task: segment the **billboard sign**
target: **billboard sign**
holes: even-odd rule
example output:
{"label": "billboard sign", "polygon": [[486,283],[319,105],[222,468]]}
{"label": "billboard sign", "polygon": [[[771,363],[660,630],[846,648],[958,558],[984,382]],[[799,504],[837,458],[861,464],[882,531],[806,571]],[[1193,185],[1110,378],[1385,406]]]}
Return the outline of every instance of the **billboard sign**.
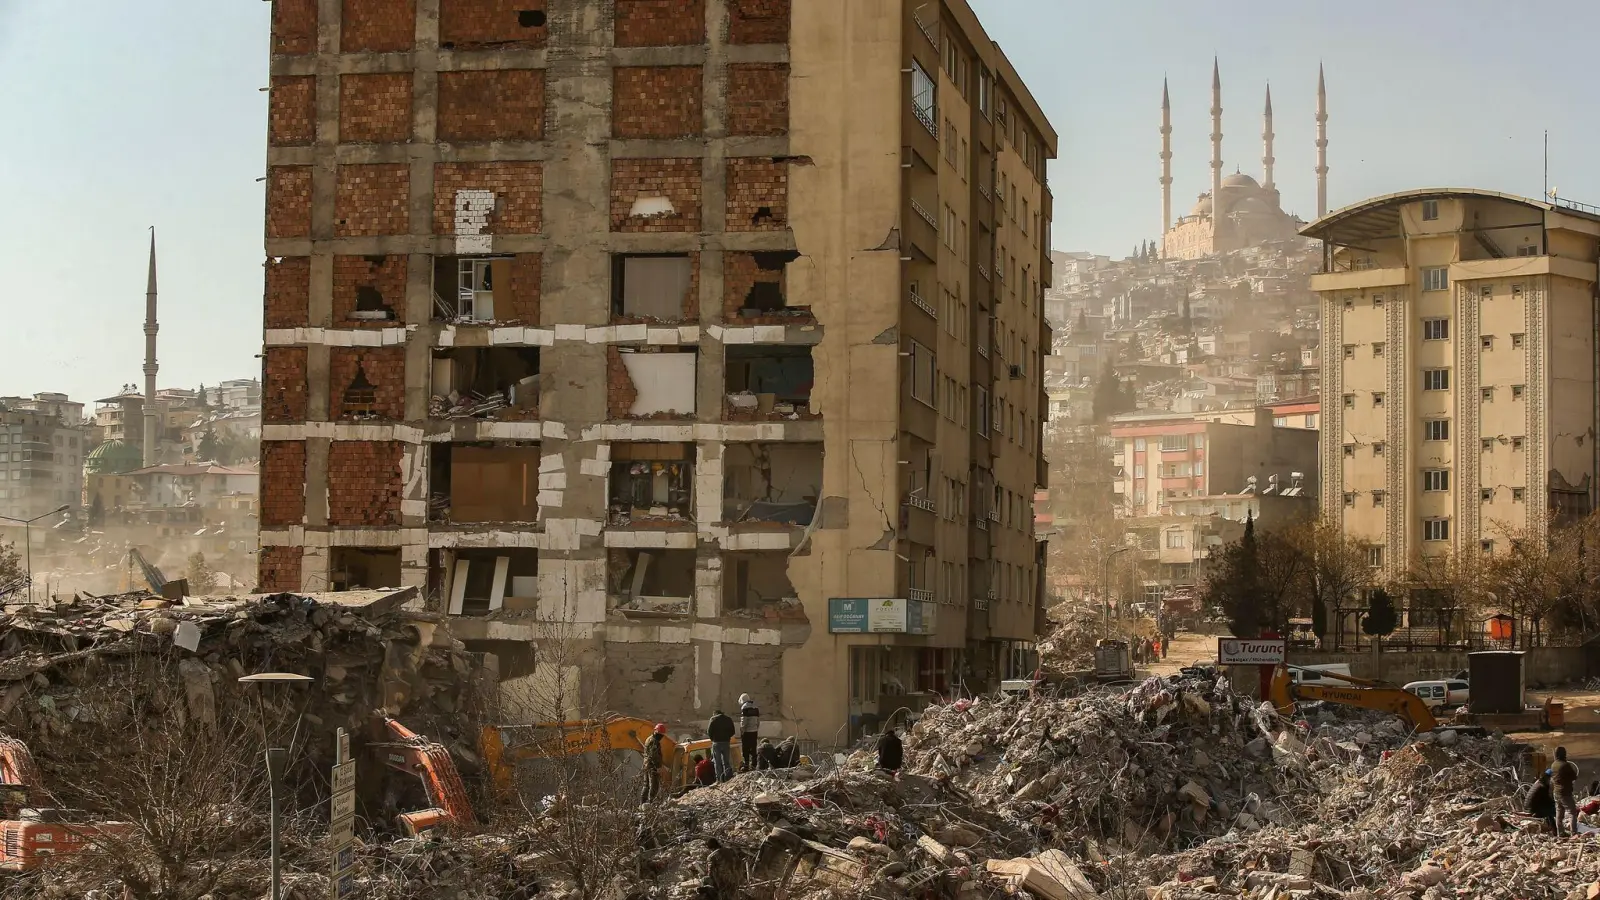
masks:
{"label": "billboard sign", "polygon": [[1285,639],[1247,639],[1220,637],[1218,641],[1217,664],[1222,665],[1275,665],[1285,662]]}

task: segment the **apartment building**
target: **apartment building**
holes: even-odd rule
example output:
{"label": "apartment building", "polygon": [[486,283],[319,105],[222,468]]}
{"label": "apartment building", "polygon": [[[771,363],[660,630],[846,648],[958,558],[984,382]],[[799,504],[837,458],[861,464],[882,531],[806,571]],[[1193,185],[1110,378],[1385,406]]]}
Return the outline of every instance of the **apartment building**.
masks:
{"label": "apartment building", "polygon": [[268,157],[260,581],[264,591],[418,584],[474,648],[500,653],[506,694],[559,682],[586,705],[693,722],[749,691],[785,730],[829,745],[957,684],[993,682],[1026,653],[1040,623],[1041,557],[1027,500],[1044,477],[1039,438],[1051,198],[1044,177],[1057,138],[1033,98],[963,0],[926,3],[762,0],[274,0]]}
{"label": "apartment building", "polygon": [[1349,535],[1370,543],[1372,562],[1398,575],[1421,556],[1506,551],[1511,536],[1527,530],[1542,535],[1554,520],[1590,511],[1597,468],[1595,306],[1596,258],[1600,248],[1600,209],[1469,189],[1427,189],[1380,196],[1336,211],[1306,227],[1302,233],[1324,242],[1324,265],[1312,284],[1323,300],[1322,513],[1343,523]]}
{"label": "apartment building", "polygon": [[19,519],[31,518],[61,506],[77,510],[82,503],[84,455],[87,449],[87,433],[81,420],[83,405],[69,400],[62,394],[37,394],[30,398],[0,398],[0,517]]}

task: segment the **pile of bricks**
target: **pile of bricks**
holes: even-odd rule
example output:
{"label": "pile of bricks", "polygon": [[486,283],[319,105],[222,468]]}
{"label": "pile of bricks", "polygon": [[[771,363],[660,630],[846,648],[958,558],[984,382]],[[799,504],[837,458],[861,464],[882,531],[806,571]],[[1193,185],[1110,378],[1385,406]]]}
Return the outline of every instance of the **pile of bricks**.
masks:
{"label": "pile of bricks", "polygon": [[638,397],[638,392],[623,361],[621,352],[616,346],[607,346],[607,398],[608,418],[613,419],[630,418],[629,413]]}
{"label": "pile of bricks", "polygon": [[[701,159],[693,158],[667,159],[613,159],[610,191],[612,230],[620,232],[695,232],[700,230],[702,173]],[[673,207],[672,214],[646,217],[631,215],[634,204],[639,198],[665,197]]]}
{"label": "pile of bricks", "polygon": [[503,69],[499,70],[440,72],[438,78],[438,111],[437,134],[441,141],[537,140],[543,137],[546,75],[543,69]]}
{"label": "pile of bricks", "polygon": [[496,207],[482,233],[489,234],[538,234],[542,229],[542,165],[537,162],[484,162],[480,163],[440,163],[435,165],[434,208],[434,229],[436,234],[445,235],[455,234],[456,192],[462,190],[490,190],[496,195]]}
{"label": "pile of bricks", "polygon": [[348,74],[340,76],[340,142],[404,142],[411,134],[413,77],[411,73]]}
{"label": "pile of bricks", "polygon": [[[382,328],[404,323],[408,260],[405,255],[339,256],[334,257],[332,302],[333,326],[339,328]],[[391,315],[388,319],[353,318],[352,314],[362,305],[370,307],[375,304],[386,306]],[[365,297],[367,304],[359,303]]]}
{"label": "pile of bricks", "polygon": [[729,26],[728,42],[733,44],[787,43],[789,39],[791,0],[728,0]]}
{"label": "pile of bricks", "polygon": [[311,221],[312,170],[310,166],[274,166],[269,169],[267,185],[267,216],[266,233],[269,238],[309,237]]}
{"label": "pile of bricks", "polygon": [[257,592],[266,593],[301,590],[303,550],[299,547],[265,546],[260,548],[258,556],[258,575]]}
{"label": "pile of bricks", "polygon": [[706,40],[704,0],[615,0],[614,42],[617,47],[669,46],[704,44]]}
{"label": "pile of bricks", "polygon": [[442,48],[459,50],[489,47],[525,49],[543,47],[548,40],[547,0],[439,0],[439,40]]}
{"label": "pile of bricks", "polygon": [[789,119],[789,67],[785,64],[735,64],[728,67],[728,134],[734,136],[763,136],[787,134]]}
{"label": "pile of bricks", "polygon": [[338,167],[335,203],[335,235],[341,237],[387,235],[403,235],[409,233],[409,166],[403,163],[342,165]]}
{"label": "pile of bricks", "polygon": [[318,0],[276,0],[272,5],[272,53],[284,55],[303,55],[316,51]]}
{"label": "pile of bricks", "polygon": [[415,38],[415,0],[343,0],[343,16],[340,35],[341,51],[346,52],[395,52],[411,50]]}
{"label": "pile of bricks", "polygon": [[271,79],[269,98],[269,144],[277,146],[310,145],[315,138],[315,76],[276,76]]}
{"label": "pile of bricks", "polygon": [[260,495],[260,526],[265,527],[279,527],[303,524],[305,510],[306,446],[302,441],[265,441],[261,441]]}
{"label": "pile of bricks", "polygon": [[727,231],[781,231],[787,229],[787,164],[765,157],[729,159],[727,173],[727,202],[725,227]]}
{"label": "pile of bricks", "polygon": [[335,526],[392,527],[401,524],[400,503],[403,490],[401,463],[403,446],[400,442],[378,441],[335,441],[330,443],[328,465],[328,523]]}
{"label": "pile of bricks", "polygon": [[308,324],[310,268],[308,256],[270,258],[265,262],[264,327],[268,329],[303,327]]}
{"label": "pile of bricks", "polygon": [[618,67],[613,70],[613,135],[622,139],[670,139],[700,135],[703,130],[703,78],[700,66],[654,66],[650,67]]}
{"label": "pile of bricks", "polygon": [[307,420],[308,387],[307,374],[307,347],[271,347],[263,352],[263,376],[262,409],[263,423],[301,423]]}
{"label": "pile of bricks", "polygon": [[330,351],[330,419],[334,421],[371,419],[400,420],[404,419],[405,349],[400,347],[362,348],[336,347]]}

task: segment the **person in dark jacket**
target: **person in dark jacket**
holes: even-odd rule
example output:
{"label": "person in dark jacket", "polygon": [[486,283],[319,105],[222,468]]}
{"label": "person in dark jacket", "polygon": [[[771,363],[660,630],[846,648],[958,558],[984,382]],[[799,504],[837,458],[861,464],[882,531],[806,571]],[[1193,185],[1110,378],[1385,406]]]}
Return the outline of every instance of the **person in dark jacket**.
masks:
{"label": "person in dark jacket", "polygon": [[665,723],[658,723],[644,745],[644,780],[641,802],[647,803],[653,800],[659,788],[661,772],[663,765],[663,742],[667,729]]}
{"label": "person in dark jacket", "polygon": [[1561,834],[1569,810],[1571,819],[1571,834],[1579,834],[1579,815],[1575,799],[1575,789],[1579,774],[1578,766],[1570,761],[1565,747],[1557,747],[1555,754],[1556,763],[1552,770],[1552,780],[1557,807],[1557,835]]}
{"label": "person in dark jacket", "polygon": [[777,767],[778,755],[776,750],[769,739],[762,739],[757,750],[757,770],[770,770]]}
{"label": "person in dark jacket", "polygon": [[792,735],[785,738],[775,749],[775,767],[780,768],[792,768],[799,765],[800,754],[796,738]]}
{"label": "person in dark jacket", "polygon": [[760,720],[759,710],[748,693],[740,695],[740,706],[739,729],[742,750],[740,771],[749,771],[755,765],[757,753],[757,743]]}
{"label": "person in dark jacket", "polygon": [[894,728],[890,727],[885,730],[877,743],[877,763],[879,768],[889,772],[897,779],[899,771],[903,764],[903,744]]}
{"label": "person in dark jacket", "polygon": [[707,735],[711,742],[711,753],[717,780],[722,783],[729,780],[734,776],[731,761],[731,741],[736,732],[735,721],[720,709],[716,709],[707,726]]}
{"label": "person in dark jacket", "polygon": [[1540,818],[1548,827],[1553,835],[1558,833],[1556,819],[1556,806],[1551,783],[1551,771],[1547,769],[1541,773],[1526,802],[1526,810],[1528,814]]}

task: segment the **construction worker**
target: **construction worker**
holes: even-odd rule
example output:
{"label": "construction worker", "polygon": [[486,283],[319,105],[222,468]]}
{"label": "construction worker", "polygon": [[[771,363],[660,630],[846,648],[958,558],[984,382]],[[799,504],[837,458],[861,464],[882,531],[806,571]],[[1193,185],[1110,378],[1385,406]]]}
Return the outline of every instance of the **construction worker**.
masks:
{"label": "construction worker", "polygon": [[731,741],[736,732],[735,722],[719,708],[715,710],[713,717],[708,722],[707,735],[711,742],[711,754],[718,782],[729,781],[733,776],[731,761]]}
{"label": "construction worker", "polygon": [[1558,747],[1555,752],[1556,764],[1553,768],[1552,780],[1554,785],[1556,802],[1556,830],[1558,835],[1562,834],[1562,828],[1566,815],[1570,810],[1571,818],[1571,834],[1575,835],[1579,833],[1578,820],[1578,812],[1574,794],[1579,772],[1578,767],[1567,759],[1567,751],[1565,747]]}
{"label": "construction worker", "polygon": [[757,753],[757,744],[760,719],[759,710],[749,694],[745,693],[740,696],[740,707],[739,728],[742,749],[740,771],[749,771],[754,765]]}
{"label": "construction worker", "polygon": [[709,786],[715,782],[715,773],[713,763],[704,755],[698,753],[695,757],[694,776],[699,786]]}
{"label": "construction worker", "polygon": [[903,764],[903,744],[893,726],[885,729],[877,744],[876,750],[878,768],[886,771],[897,780],[899,771]]}
{"label": "construction worker", "polygon": [[1529,815],[1539,818],[1547,825],[1552,833],[1558,833],[1556,815],[1557,811],[1551,785],[1551,770],[1546,769],[1539,776],[1526,801],[1526,810]]}
{"label": "construction worker", "polygon": [[769,739],[762,739],[757,749],[757,770],[769,770],[777,768],[778,755],[776,750]]}
{"label": "construction worker", "polygon": [[659,789],[663,762],[663,751],[662,746],[668,727],[663,723],[657,723],[654,727],[653,732],[644,744],[644,783],[641,803],[647,803],[653,800]]}

